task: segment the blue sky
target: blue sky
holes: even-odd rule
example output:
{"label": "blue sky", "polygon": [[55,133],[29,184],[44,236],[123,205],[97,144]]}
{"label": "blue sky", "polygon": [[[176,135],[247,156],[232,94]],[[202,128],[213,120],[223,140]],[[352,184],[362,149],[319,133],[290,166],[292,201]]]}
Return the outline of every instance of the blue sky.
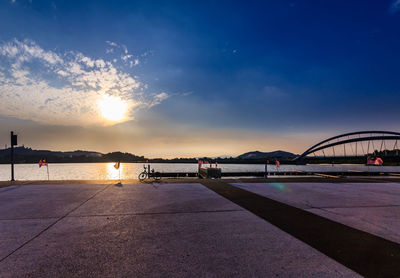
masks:
{"label": "blue sky", "polygon": [[[398,131],[398,105],[400,98],[399,68],[400,56],[400,1],[253,1],[249,3],[242,1],[39,1],[0,1],[0,96],[3,100],[0,106],[1,143],[6,144],[9,127],[20,133],[21,142],[28,146],[55,149],[87,149],[103,151],[121,150],[152,156],[236,155],[251,150],[271,151],[277,149],[299,152],[320,139],[343,132],[367,129],[384,129]],[[114,96],[124,101],[128,108],[126,117],[117,122],[106,122],[95,104],[97,99],[105,95]]]}

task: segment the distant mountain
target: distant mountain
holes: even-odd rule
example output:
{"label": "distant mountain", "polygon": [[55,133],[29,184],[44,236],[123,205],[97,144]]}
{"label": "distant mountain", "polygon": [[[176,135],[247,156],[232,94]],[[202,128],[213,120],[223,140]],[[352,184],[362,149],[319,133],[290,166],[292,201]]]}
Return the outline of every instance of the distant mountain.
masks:
{"label": "distant mountain", "polygon": [[[40,150],[35,150],[23,146],[19,147],[14,147],[14,159],[15,163],[37,163],[41,159],[46,159],[50,162],[92,162],[104,160],[104,154],[97,152],[77,150],[78,151],[72,151],[64,152],[60,151]],[[9,148],[0,150],[0,163],[9,163],[10,159],[11,150],[12,149]]]}
{"label": "distant mountain", "polygon": [[[14,150],[14,155],[19,156],[44,156],[42,157],[51,156],[64,158],[81,157],[100,157],[104,154],[98,152],[84,151],[80,150],[65,152],[58,151],[42,150],[33,150],[33,149],[22,146],[23,147],[15,147]],[[11,152],[11,148],[0,150],[0,157],[2,157],[9,156]]]}
{"label": "distant mountain", "polygon": [[[133,154],[127,153],[117,152],[113,152],[105,154],[99,152],[78,150],[74,151],[70,151],[64,152],[60,151],[40,150],[35,150],[23,146],[19,146],[14,148],[14,163],[37,163],[41,159],[46,159],[50,163],[70,163],[93,162],[114,162],[118,161],[125,162],[143,162],[147,160],[144,156],[137,156]],[[9,148],[0,150],[0,163],[10,163],[11,151],[12,149]]]}
{"label": "distant mountain", "polygon": [[242,159],[289,159],[296,157],[298,155],[289,152],[278,150],[279,151],[268,152],[264,152],[256,151],[248,152],[238,156],[237,158]]}
{"label": "distant mountain", "polygon": [[[41,159],[45,159],[50,163],[66,163],[101,162],[114,162],[119,161],[124,162],[138,162],[142,163],[147,161],[151,163],[197,163],[197,158],[175,158],[171,159],[155,158],[150,159],[143,156],[138,156],[130,153],[114,152],[104,154],[99,152],[87,151],[80,150],[64,152],[60,151],[40,150],[35,150],[22,146],[14,147],[14,163],[37,163]],[[218,161],[218,163],[264,163],[266,158],[272,161],[276,158],[281,161],[290,160],[296,156],[295,154],[283,151],[265,152],[254,151],[243,154],[235,158],[228,156],[224,156],[216,158],[199,158],[208,161]],[[11,148],[6,149],[0,149],[0,164],[6,164],[10,163]]]}

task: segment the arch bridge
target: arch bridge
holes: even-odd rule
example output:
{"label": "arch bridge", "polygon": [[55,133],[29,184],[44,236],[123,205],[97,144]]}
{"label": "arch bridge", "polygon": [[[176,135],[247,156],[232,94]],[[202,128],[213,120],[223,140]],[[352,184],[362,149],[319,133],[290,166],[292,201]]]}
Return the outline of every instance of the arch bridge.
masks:
{"label": "arch bridge", "polygon": [[347,133],[335,136],[322,141],[314,145],[308,149],[299,156],[294,159],[294,161],[305,159],[312,154],[316,157],[322,158],[335,157],[358,157],[365,156],[379,152],[387,152],[391,150],[395,152],[397,156],[399,155],[398,142],[400,139],[400,132],[384,131],[359,131],[355,132]]}

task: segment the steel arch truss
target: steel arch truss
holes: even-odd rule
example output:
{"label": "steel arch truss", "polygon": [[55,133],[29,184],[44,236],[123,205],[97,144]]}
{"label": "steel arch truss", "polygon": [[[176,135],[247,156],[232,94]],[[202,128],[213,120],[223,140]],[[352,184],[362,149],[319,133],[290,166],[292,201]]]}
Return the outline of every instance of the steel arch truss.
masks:
{"label": "steel arch truss", "polygon": [[318,151],[322,151],[328,148],[332,148],[338,145],[343,145],[352,143],[356,142],[371,141],[381,141],[383,142],[389,140],[395,140],[397,146],[397,140],[400,140],[400,132],[382,131],[360,131],[356,132],[347,133],[340,135],[332,137],[322,141],[306,150],[304,153],[294,159],[297,160],[305,157],[310,154]]}

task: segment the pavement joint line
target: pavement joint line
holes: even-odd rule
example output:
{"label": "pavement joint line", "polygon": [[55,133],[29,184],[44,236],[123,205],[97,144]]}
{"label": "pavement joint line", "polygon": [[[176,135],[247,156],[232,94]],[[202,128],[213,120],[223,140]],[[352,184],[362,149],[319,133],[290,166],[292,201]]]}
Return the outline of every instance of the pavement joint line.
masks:
{"label": "pavement joint line", "polygon": [[[160,212],[128,213],[104,214],[99,214],[77,215],[69,215],[65,217],[67,218],[94,217],[104,217],[125,216],[136,216],[157,215],[164,215],[185,214],[210,213],[236,212],[242,212],[246,210],[242,209],[233,209],[231,210],[214,210],[206,211],[208,210],[200,211],[190,211],[184,212],[186,211],[178,212]],[[30,220],[37,220],[54,219],[58,219],[58,217],[40,217],[38,218],[26,218],[4,219],[0,219],[0,221],[9,221]]]}
{"label": "pavement joint line", "polygon": [[56,224],[65,218],[71,213],[92,199],[99,194],[103,192],[111,186],[113,184],[108,184],[103,188],[98,191],[93,195],[74,208],[68,212],[63,216],[59,218],[44,229],[37,234],[31,238],[2,258],[0,259],[0,263],[7,259],[9,257],[16,252],[37,238]]}
{"label": "pavement joint line", "polygon": [[29,220],[43,220],[54,219],[58,219],[63,216],[57,216],[53,217],[35,217],[19,218],[6,218],[0,219],[0,221],[12,221]]}
{"label": "pavement joint line", "polygon": [[214,213],[235,212],[242,212],[246,210],[242,209],[233,209],[231,210],[223,210],[203,211],[198,211],[178,212],[153,212],[145,213],[130,213],[110,214],[101,214],[81,215],[71,215],[67,217],[69,218],[74,218],[95,217],[104,217],[125,216],[137,216],[166,215],[190,214],[210,213]]}
{"label": "pavement joint line", "polygon": [[[365,277],[399,277],[400,269],[400,244],[372,234],[351,227],[288,204],[283,203],[229,184],[220,180],[205,180],[200,183],[225,198],[238,205],[290,235]],[[268,210],[275,208],[277,210]]]}
{"label": "pavement joint line", "polygon": [[356,179],[362,182],[372,182],[389,183],[400,183],[397,180],[393,181],[391,181],[387,178],[374,179],[362,178],[360,178]]}
{"label": "pavement joint line", "polygon": [[393,233],[397,235],[396,230],[392,230],[387,228],[387,227],[380,225],[377,224],[373,222],[369,221],[369,219],[365,219],[365,218],[352,215],[350,215],[342,213],[335,212],[325,209],[319,209],[321,210],[328,213],[338,215],[344,217],[351,217],[357,219],[374,226],[382,229],[389,232],[395,232]]}
{"label": "pavement joint line", "polygon": [[322,208],[312,208],[314,209],[318,209],[325,212],[338,215],[341,216],[347,217],[349,216],[342,213],[334,212],[333,212],[329,210]]}
{"label": "pavement joint line", "polygon": [[334,209],[351,208],[387,208],[396,207],[400,207],[400,205],[374,205],[370,206],[366,205],[367,206],[324,206],[320,207],[316,206],[307,206],[311,209]]}
{"label": "pavement joint line", "polygon": [[0,194],[6,192],[13,190],[18,189],[22,186],[19,185],[15,185],[17,186],[12,186],[4,188],[0,188]]}

